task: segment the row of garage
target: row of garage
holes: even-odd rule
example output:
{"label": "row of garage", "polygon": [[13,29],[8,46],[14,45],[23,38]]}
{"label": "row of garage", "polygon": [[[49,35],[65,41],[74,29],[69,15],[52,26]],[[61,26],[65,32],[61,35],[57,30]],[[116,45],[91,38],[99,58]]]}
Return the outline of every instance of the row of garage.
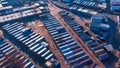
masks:
{"label": "row of garage", "polygon": [[47,29],[50,35],[53,39],[53,40],[62,54],[65,58],[68,63],[69,63],[71,67],[75,68],[79,68],[84,66],[85,65],[89,65],[93,62],[92,61],[88,55],[87,56],[86,51],[85,53],[79,45],[78,46],[76,42],[66,31],[57,20],[55,17],[50,14],[46,14],[48,15],[41,16],[40,18],[43,23]]}

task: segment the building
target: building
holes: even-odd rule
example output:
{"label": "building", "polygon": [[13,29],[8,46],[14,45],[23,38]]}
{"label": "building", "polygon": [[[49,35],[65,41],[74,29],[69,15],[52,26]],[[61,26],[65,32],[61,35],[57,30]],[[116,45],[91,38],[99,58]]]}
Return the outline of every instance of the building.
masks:
{"label": "building", "polygon": [[111,6],[110,10],[113,12],[120,12],[120,0],[111,0],[110,4]]}
{"label": "building", "polygon": [[101,3],[99,4],[104,3],[107,1],[105,0],[97,0],[97,3]]}
{"label": "building", "polygon": [[108,23],[107,18],[106,16],[98,15],[93,15],[91,19],[90,29],[95,32],[99,35],[105,39],[106,39],[108,34],[107,31],[109,30],[110,26]]}
{"label": "building", "polygon": [[7,6],[5,7],[1,7],[0,10],[0,15],[5,14],[6,14],[13,11],[13,7],[11,6]]}

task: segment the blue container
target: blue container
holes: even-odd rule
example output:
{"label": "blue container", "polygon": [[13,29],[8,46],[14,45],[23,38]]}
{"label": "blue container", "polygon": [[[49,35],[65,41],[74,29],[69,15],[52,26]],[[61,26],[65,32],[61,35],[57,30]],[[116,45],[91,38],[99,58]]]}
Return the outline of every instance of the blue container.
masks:
{"label": "blue container", "polygon": [[24,29],[23,31],[23,35],[26,36],[27,36],[32,33],[32,32],[31,28],[27,28],[29,29]]}
{"label": "blue container", "polygon": [[102,54],[97,57],[101,60],[104,60],[108,58],[110,56],[106,53]]}

